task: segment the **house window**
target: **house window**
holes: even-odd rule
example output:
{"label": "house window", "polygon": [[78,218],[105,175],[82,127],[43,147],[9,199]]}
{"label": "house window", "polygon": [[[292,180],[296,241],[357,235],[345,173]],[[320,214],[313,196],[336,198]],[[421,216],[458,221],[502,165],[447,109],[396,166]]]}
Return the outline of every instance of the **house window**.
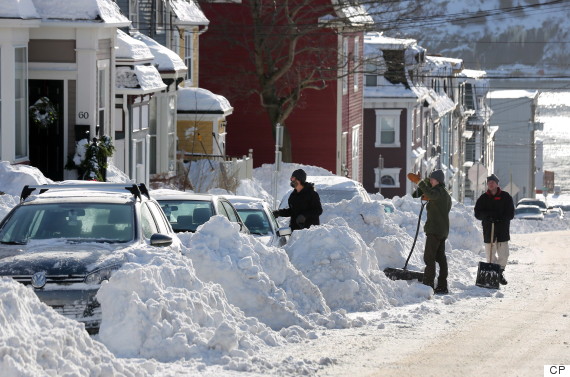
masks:
{"label": "house window", "polygon": [[467,110],[475,110],[474,105],[473,93],[473,89],[472,84],[466,82],[465,87],[465,99],[464,103]]}
{"label": "house window", "polygon": [[352,149],[352,179],[359,181],[360,179],[359,164],[360,150],[359,145],[360,147],[360,125],[357,125],[352,128],[352,145],[351,143]]}
{"label": "house window", "polygon": [[379,168],[375,168],[375,188],[400,188],[400,176],[401,168],[385,168],[381,169]]}
{"label": "house window", "polygon": [[165,5],[163,0],[157,0],[156,3],[156,14],[155,18],[156,22],[155,26],[157,32],[164,32],[164,30],[167,24],[167,13]]}
{"label": "house window", "polygon": [[176,94],[171,95],[168,101],[169,106],[168,127],[168,170],[174,172],[176,169],[176,112]]}
{"label": "house window", "polygon": [[138,131],[142,128],[140,126],[141,122],[140,120],[141,118],[141,107],[139,106],[133,106],[132,111],[132,127],[133,131]]}
{"label": "house window", "polygon": [[15,124],[16,136],[15,155],[16,159],[25,158],[28,154],[28,146],[27,142],[28,138],[28,108],[27,104],[28,98],[28,89],[27,48],[25,47],[15,48]]}
{"label": "house window", "polygon": [[365,65],[365,86],[370,87],[375,87],[377,86],[377,82],[378,68],[376,63],[374,62],[366,62]]}
{"label": "house window", "polygon": [[348,144],[348,132],[344,132],[342,133],[341,144],[341,154],[340,158],[341,168],[341,174],[344,176],[348,176],[347,156]]}
{"label": "house window", "polygon": [[353,88],[355,92],[357,92],[359,87],[359,82],[360,62],[359,37],[355,37],[354,40],[353,64]]}
{"label": "house window", "polygon": [[400,147],[400,115],[403,110],[376,110],[376,134],[375,147]]}
{"label": "house window", "polygon": [[133,29],[138,29],[139,27],[139,0],[129,0],[129,20],[131,21],[131,25],[130,28]]}
{"label": "house window", "polygon": [[184,32],[184,62],[187,67],[187,72],[186,79],[192,82],[192,75],[193,71],[192,66],[193,54],[194,50],[193,45],[194,45],[193,40],[193,33],[189,32]]}
{"label": "house window", "polygon": [[343,38],[341,57],[342,61],[341,63],[342,65],[341,70],[342,90],[343,94],[347,94],[348,88],[348,40],[347,38]]}
{"label": "house window", "polygon": [[97,124],[99,127],[99,135],[105,134],[106,118],[106,110],[108,103],[109,93],[108,95],[109,87],[108,83],[109,71],[109,66],[107,62],[98,61],[97,84]]}

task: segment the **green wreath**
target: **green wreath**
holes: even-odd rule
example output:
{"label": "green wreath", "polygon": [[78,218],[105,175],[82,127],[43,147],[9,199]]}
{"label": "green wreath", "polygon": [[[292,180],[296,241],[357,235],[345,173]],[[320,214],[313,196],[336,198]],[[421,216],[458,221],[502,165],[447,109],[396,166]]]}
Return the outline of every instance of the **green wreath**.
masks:
{"label": "green wreath", "polygon": [[57,110],[50,100],[46,97],[40,97],[29,109],[29,113],[32,123],[37,126],[44,129],[47,128],[58,120],[58,115]]}

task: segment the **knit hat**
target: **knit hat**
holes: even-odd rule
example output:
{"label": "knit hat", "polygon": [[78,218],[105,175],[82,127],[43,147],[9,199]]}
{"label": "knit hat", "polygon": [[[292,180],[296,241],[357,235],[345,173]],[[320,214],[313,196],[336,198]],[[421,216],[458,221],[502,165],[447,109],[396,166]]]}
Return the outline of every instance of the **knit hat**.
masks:
{"label": "knit hat", "polygon": [[306,172],[302,169],[298,169],[294,171],[291,176],[294,177],[303,184],[306,182],[306,178],[307,176]]}
{"label": "knit hat", "polygon": [[445,180],[443,171],[440,169],[439,169],[432,171],[429,177],[430,178],[436,179],[438,182],[443,183],[444,183],[444,179]]}
{"label": "knit hat", "polygon": [[499,181],[498,177],[495,174],[491,174],[491,175],[487,177],[487,182],[491,181],[495,181],[498,185]]}

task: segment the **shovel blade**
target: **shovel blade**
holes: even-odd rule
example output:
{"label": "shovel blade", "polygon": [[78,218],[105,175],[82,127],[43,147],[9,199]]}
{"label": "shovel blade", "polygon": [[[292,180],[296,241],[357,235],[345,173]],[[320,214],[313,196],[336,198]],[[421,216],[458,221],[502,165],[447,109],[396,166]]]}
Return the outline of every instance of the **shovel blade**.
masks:
{"label": "shovel blade", "polygon": [[482,262],[479,263],[476,280],[476,285],[482,287],[492,289],[499,289],[500,273],[501,269],[499,264]]}
{"label": "shovel blade", "polygon": [[423,281],[423,273],[416,271],[412,271],[405,269],[391,268],[385,268],[384,272],[387,277],[392,280],[414,280]]}

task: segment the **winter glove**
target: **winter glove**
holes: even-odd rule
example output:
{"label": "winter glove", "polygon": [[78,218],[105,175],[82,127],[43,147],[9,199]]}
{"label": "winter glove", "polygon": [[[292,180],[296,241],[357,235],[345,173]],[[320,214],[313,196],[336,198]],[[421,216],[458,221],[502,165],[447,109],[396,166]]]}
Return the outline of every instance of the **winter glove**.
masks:
{"label": "winter glove", "polygon": [[430,200],[428,196],[425,194],[423,194],[421,198],[422,201],[428,201]]}
{"label": "winter glove", "polygon": [[274,216],[276,218],[280,216],[280,210],[275,210],[273,211],[272,212],[272,213]]}
{"label": "winter glove", "polygon": [[416,184],[419,182],[420,182],[421,178],[420,175],[412,173],[408,173],[407,176],[408,179],[412,182]]}
{"label": "winter glove", "polygon": [[300,214],[296,217],[296,222],[298,226],[302,228],[304,226],[306,219],[304,215]]}

